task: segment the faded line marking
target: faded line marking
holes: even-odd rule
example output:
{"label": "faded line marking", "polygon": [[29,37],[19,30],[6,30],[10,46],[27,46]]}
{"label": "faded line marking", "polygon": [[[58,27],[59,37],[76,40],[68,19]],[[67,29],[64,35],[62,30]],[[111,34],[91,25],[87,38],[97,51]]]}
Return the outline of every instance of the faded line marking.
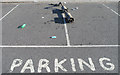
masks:
{"label": "faded line marking", "polygon": [[70,41],[68,32],[67,25],[65,19],[65,14],[63,14],[64,23],[65,31],[67,42],[67,46],[70,46]]}
{"label": "faded line marking", "polygon": [[101,4],[104,6],[109,9],[114,13],[119,16],[120,16],[120,14],[119,14],[115,11],[106,5],[105,4]]}
{"label": "faded line marking", "polygon": [[120,47],[120,45],[75,45],[65,46],[61,46],[57,45],[59,46],[55,45],[48,45],[44,46],[40,45],[25,45],[27,46],[21,45],[22,46],[18,45],[19,46],[11,45],[12,46],[7,45],[4,45],[0,46],[0,48],[18,48],[16,47],[21,48],[33,48],[31,47],[36,48],[113,48]]}
{"label": "faded line marking", "polygon": [[13,8],[6,14],[1,18],[0,17],[0,21],[6,17],[8,15],[16,8],[21,4],[16,5],[14,8]]}

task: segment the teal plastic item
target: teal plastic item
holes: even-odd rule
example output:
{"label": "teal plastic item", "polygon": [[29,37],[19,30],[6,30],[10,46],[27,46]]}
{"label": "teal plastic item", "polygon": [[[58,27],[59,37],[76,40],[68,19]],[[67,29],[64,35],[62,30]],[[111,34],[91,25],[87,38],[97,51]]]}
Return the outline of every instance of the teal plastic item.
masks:
{"label": "teal plastic item", "polygon": [[21,27],[22,28],[26,28],[24,27],[28,24],[23,24]]}
{"label": "teal plastic item", "polygon": [[50,37],[53,39],[54,39],[58,38],[55,36]]}

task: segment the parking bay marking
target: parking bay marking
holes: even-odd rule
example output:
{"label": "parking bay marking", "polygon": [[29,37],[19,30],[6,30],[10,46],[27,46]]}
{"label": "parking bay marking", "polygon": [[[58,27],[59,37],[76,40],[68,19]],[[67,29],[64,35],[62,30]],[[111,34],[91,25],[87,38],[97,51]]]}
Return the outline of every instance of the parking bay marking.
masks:
{"label": "parking bay marking", "polygon": [[120,16],[120,14],[119,14],[115,11],[106,5],[105,4],[101,4],[104,6],[109,9],[117,15]]}
{"label": "parking bay marking", "polygon": [[1,45],[0,48],[18,48],[16,47],[21,48],[33,48],[31,47],[36,48],[113,48],[120,47],[120,45],[72,45],[68,46],[56,45],[44,45],[46,46],[42,45],[44,46],[40,45]]}
{"label": "parking bay marking", "polygon": [[8,15],[16,8],[21,4],[18,4],[14,7],[6,14],[1,18],[0,17],[0,21],[6,17]]}
{"label": "parking bay marking", "polygon": [[64,23],[65,31],[67,42],[67,46],[70,46],[70,41],[68,31],[65,19],[65,14],[62,14],[63,16]]}
{"label": "parking bay marking", "polygon": [[[77,48],[82,47],[80,48],[84,47],[82,48],[87,47],[85,48],[89,47],[88,48],[92,47],[90,48],[95,47],[119,47],[120,45],[70,45],[70,41],[68,31],[65,20],[64,18],[64,23],[66,35],[67,42],[67,46],[61,46],[57,45],[59,46],[53,45],[44,45],[46,46],[38,45],[40,46],[36,45],[20,45],[22,46],[18,45],[20,46],[16,45],[18,46],[13,45],[7,46],[9,45],[4,45],[0,46],[2,48],[9,47],[7,48],[16,47],[52,47],[55,48],[53,47],[57,48],[62,47],[60,48],[65,47],[75,47],[75,48],[79,47]],[[14,8],[13,8],[5,15],[0,19],[0,21],[8,15],[16,8],[21,4],[16,5]],[[119,16],[120,16],[120,14],[119,14],[115,11],[106,5],[104,3],[103,6],[104,6],[112,11]],[[63,13],[63,18],[65,16]]]}

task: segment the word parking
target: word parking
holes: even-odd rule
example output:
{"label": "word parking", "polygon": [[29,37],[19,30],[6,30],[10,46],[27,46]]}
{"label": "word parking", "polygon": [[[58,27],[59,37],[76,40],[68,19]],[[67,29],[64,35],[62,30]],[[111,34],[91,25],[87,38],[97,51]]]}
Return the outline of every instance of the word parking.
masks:
{"label": "word parking", "polygon": [[[14,59],[10,67],[10,72],[14,72],[14,70],[19,68],[22,67],[21,71],[19,72],[21,73],[25,73],[27,69],[30,73],[35,73],[36,71],[38,72],[36,73],[41,73],[43,69],[47,72],[51,72],[51,68],[52,70],[53,69],[55,73],[57,73],[61,70],[64,72],[68,72],[68,70],[65,66],[64,64],[67,62],[70,62],[71,66],[70,64],[69,69],[71,69],[71,71],[76,72],[78,69],[79,68],[79,71],[85,71],[86,69],[84,68],[85,66],[92,71],[96,71],[96,67],[97,68],[92,58],[89,57],[87,60],[87,62],[84,60],[80,58],[74,59],[75,58],[65,59],[67,58],[61,59],[55,58],[54,61],[52,61],[53,62],[55,63],[52,63],[51,62],[50,60],[46,59],[40,59],[37,65],[37,70],[36,70],[35,71],[36,66],[33,61],[33,59],[29,59],[24,62],[22,59]],[[112,62],[110,58],[102,57],[103,58],[99,58],[98,61],[99,65],[103,70],[108,71],[113,71],[115,68],[115,66]],[[55,65],[54,66],[53,68],[50,67],[51,64]],[[77,62],[79,66],[77,66],[76,65],[75,61],[76,62]],[[79,67],[77,68],[75,67]]]}

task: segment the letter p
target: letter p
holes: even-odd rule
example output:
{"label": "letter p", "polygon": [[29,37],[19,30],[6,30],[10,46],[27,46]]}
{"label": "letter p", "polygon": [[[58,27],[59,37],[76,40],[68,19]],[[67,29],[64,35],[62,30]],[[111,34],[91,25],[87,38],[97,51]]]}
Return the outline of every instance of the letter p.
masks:
{"label": "letter p", "polygon": [[10,72],[13,72],[15,67],[18,67],[24,62],[20,59],[14,59],[10,69]]}

